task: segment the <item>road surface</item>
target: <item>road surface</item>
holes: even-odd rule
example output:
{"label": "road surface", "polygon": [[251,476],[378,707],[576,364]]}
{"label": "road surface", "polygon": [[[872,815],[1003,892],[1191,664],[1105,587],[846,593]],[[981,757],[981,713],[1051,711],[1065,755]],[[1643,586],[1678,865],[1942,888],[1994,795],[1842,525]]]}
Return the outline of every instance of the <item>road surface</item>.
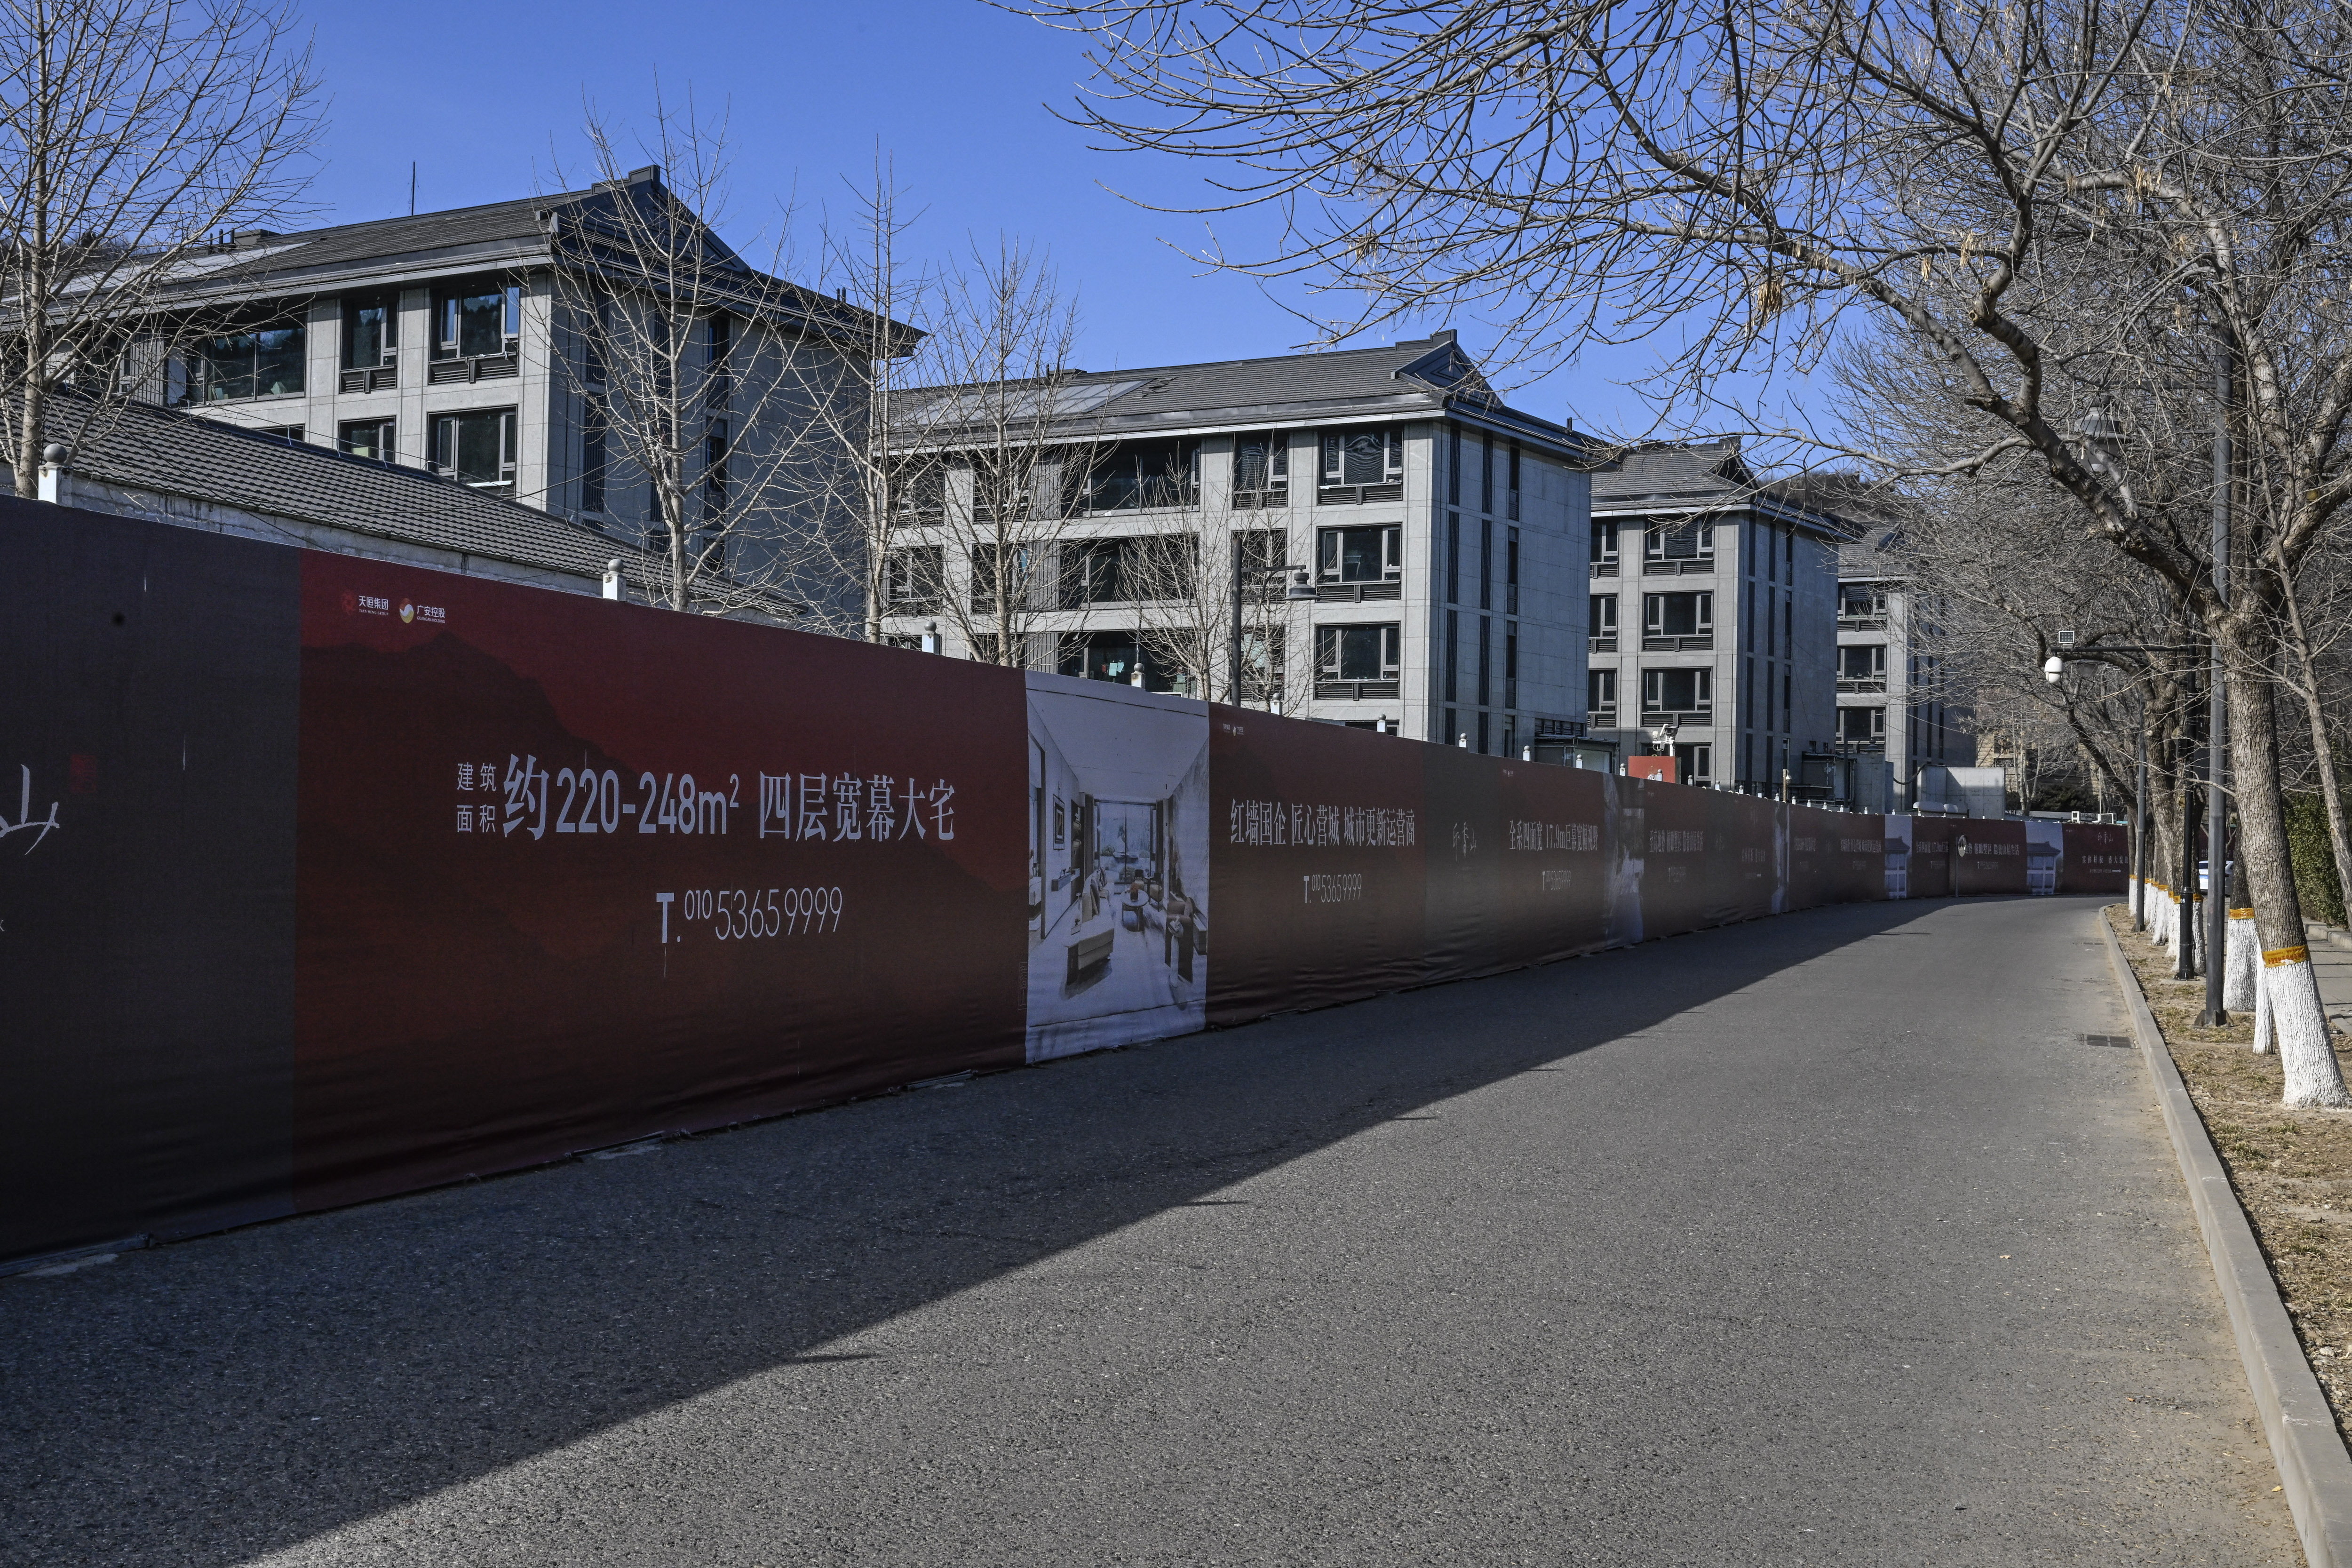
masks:
{"label": "road surface", "polygon": [[2136,1052],[2082,1039],[2127,1032],[2086,900],[2019,900],[1842,907],[842,1108],[702,1139],[171,1247],[0,1289],[0,1563],[58,1565],[956,1564],[2283,1564],[2301,1562],[2201,1247]]}

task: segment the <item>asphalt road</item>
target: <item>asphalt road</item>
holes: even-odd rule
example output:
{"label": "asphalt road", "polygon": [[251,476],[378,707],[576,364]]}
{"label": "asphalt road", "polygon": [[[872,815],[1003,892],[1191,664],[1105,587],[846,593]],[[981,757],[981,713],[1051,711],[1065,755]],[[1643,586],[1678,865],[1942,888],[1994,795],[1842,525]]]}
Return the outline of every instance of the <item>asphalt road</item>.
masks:
{"label": "asphalt road", "polygon": [[660,1148],[125,1256],[111,1264],[0,1285],[0,1561],[11,1564],[627,1564],[2290,1563],[2301,1562],[2188,1205],[2136,1054],[2080,1038],[2126,1030],[2085,901],[2038,900],[1845,907],[877,1100]]}

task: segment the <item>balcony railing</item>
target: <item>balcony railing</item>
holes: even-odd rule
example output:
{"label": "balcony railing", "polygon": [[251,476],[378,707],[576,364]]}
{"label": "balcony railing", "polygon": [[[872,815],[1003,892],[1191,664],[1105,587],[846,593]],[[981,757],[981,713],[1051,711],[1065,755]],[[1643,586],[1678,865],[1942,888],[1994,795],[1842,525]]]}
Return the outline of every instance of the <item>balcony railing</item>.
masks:
{"label": "balcony railing", "polygon": [[1319,485],[1316,496],[1319,504],[1351,504],[1402,500],[1403,489],[1402,479],[1374,484],[1350,485]]}
{"label": "balcony railing", "polygon": [[1865,677],[1852,677],[1841,675],[1836,679],[1836,689],[1843,693],[1884,692],[1886,689],[1886,678],[1883,675]]}
{"label": "balcony railing", "polygon": [[347,369],[341,372],[339,389],[343,394],[364,393],[397,388],[398,384],[396,366]]}
{"label": "balcony railing", "polygon": [[1665,558],[1645,559],[1643,569],[1645,575],[1674,575],[1701,574],[1712,574],[1717,570],[1715,559],[1711,555],[1694,558]]}
{"label": "balcony railing", "polygon": [[1643,642],[1643,652],[1683,652],[1709,650],[1714,647],[1712,632],[1693,635],[1689,634],[1667,635],[1645,633]]}
{"label": "balcony railing", "polygon": [[1589,653],[1612,653],[1618,650],[1618,638],[1614,633],[1601,635],[1589,637]]}
{"label": "balcony railing", "polygon": [[1591,575],[1617,577],[1620,574],[1620,564],[1615,559],[1594,562],[1591,564]]}
{"label": "balcony railing", "polygon": [[1839,631],[1883,630],[1887,626],[1887,616],[1883,610],[1866,614],[1840,613],[1837,623]]}
{"label": "balcony railing", "polygon": [[481,355],[432,362],[428,371],[428,384],[472,384],[482,381],[514,378],[519,375],[519,355]]}
{"label": "balcony railing", "polygon": [[1396,581],[1349,583],[1327,581],[1317,584],[1317,592],[1322,603],[1337,603],[1388,601],[1402,599],[1402,584]]}
{"label": "balcony railing", "polygon": [[1236,510],[1286,510],[1289,504],[1289,493],[1286,487],[1267,488],[1233,490],[1230,506]]}
{"label": "balcony railing", "polygon": [[1315,689],[1316,699],[1323,700],[1367,700],[1397,699],[1401,693],[1401,682],[1395,679],[1378,680],[1339,680],[1327,679],[1318,680]]}
{"label": "balcony railing", "polygon": [[1590,710],[1589,726],[1594,730],[1610,729],[1616,727],[1618,710],[1612,705],[1594,708]]}
{"label": "balcony railing", "polygon": [[1660,727],[1671,721],[1680,728],[1712,727],[1712,710],[1710,706],[1688,710],[1651,709],[1645,706],[1642,711],[1642,721],[1645,727]]}

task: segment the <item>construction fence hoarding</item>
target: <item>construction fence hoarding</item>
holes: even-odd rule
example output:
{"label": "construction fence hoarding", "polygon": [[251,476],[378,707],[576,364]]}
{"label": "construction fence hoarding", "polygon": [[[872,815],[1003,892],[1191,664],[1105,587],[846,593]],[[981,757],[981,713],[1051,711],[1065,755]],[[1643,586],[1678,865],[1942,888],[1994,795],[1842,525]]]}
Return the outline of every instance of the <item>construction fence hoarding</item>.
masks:
{"label": "construction fence hoarding", "polygon": [[[1855,816],[1530,763],[1060,678],[25,503],[0,504],[0,647],[14,679],[0,743],[0,978],[7,999],[4,1260],[146,1237],[167,1238],[513,1169],[660,1132],[720,1127],[969,1069],[993,1069],[1522,965],[1826,902],[1889,896],[2026,890],[2021,825],[1951,823],[1950,871],[1922,875],[1927,821]],[[2105,845],[2064,861],[2070,884],[2104,872]]]}

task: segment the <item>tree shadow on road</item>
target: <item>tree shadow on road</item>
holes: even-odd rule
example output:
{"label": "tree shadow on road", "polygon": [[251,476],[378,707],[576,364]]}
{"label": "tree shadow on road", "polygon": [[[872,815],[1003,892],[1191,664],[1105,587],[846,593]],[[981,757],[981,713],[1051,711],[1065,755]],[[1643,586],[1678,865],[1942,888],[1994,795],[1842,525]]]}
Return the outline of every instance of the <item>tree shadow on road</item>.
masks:
{"label": "tree shadow on road", "polygon": [[0,1287],[6,1475],[0,1482],[0,1563],[232,1564],[462,1482],[768,1368],[856,1359],[829,1342],[1174,1206],[1231,1204],[1220,1189],[1421,1108],[1601,1046],[1841,947],[1922,921],[1948,900],[1827,908],[1576,960],[818,1111],[667,1145],[640,1158],[590,1160],[132,1254],[110,1266]]}

